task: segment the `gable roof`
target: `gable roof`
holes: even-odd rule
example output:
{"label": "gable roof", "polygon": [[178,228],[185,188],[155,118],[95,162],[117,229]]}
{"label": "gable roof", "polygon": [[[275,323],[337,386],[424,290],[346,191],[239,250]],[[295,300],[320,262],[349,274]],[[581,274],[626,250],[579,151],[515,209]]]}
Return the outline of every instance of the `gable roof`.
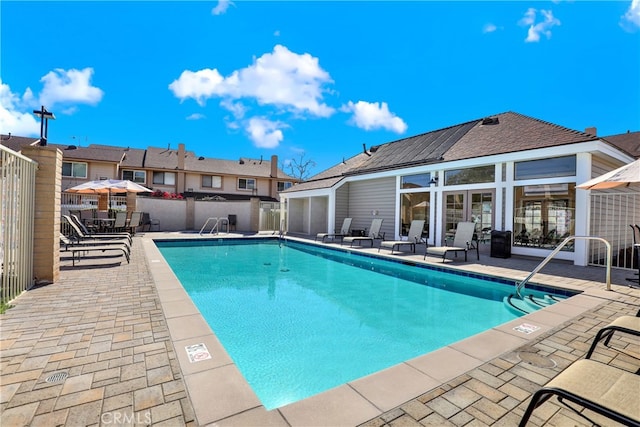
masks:
{"label": "gable roof", "polygon": [[372,147],[369,151],[361,153],[347,161],[330,168],[312,177],[307,181],[284,191],[286,193],[331,187],[348,176],[405,168],[420,165],[431,164],[543,148],[598,140],[598,137],[513,112],[507,112],[471,121]]}
{"label": "gable roof", "polygon": [[629,132],[621,134],[602,137],[607,141],[613,145],[625,151],[635,158],[640,158],[640,132]]}

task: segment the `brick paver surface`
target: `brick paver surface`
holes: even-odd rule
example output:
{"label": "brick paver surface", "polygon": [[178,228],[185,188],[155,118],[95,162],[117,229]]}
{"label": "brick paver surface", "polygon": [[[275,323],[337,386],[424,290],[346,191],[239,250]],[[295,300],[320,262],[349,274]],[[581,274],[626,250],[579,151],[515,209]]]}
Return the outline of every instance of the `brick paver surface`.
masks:
{"label": "brick paver surface", "polygon": [[[79,261],[74,268],[68,268],[71,262],[63,261],[60,282],[31,289],[16,300],[13,307],[0,317],[0,405],[2,426],[43,425],[51,426],[120,425],[194,425],[194,416],[157,294],[140,243],[134,241],[131,265],[121,257]],[[47,382],[47,378],[59,373],[67,374],[67,379],[56,382]]]}
{"label": "brick paver surface", "polygon": [[[134,241],[131,265],[119,257],[102,259],[99,266],[88,266],[93,263],[84,259],[74,268],[64,261],[59,283],[37,287],[19,297],[12,308],[0,317],[0,426],[77,426],[142,425],[167,426],[195,425],[196,421],[156,291],[140,243]],[[636,313],[640,305],[640,290],[624,286],[623,278],[617,281],[614,298],[539,337],[516,351],[505,354],[467,373],[367,422],[362,426],[517,426],[532,393],[574,361],[584,356],[596,331],[620,315]],[[616,350],[599,346],[594,359],[632,371],[640,366],[638,340],[617,334],[611,344]],[[529,425],[541,426],[589,425],[585,420],[551,400],[535,411]],[[594,280],[603,280],[603,269],[577,269],[549,265],[547,274],[557,274],[569,278],[583,273],[597,276]],[[495,266],[506,265],[514,268],[525,261],[491,259]],[[62,373],[67,377],[50,383],[46,379]],[[601,425],[611,425],[610,420],[603,420]],[[523,270],[532,270],[530,261]]]}

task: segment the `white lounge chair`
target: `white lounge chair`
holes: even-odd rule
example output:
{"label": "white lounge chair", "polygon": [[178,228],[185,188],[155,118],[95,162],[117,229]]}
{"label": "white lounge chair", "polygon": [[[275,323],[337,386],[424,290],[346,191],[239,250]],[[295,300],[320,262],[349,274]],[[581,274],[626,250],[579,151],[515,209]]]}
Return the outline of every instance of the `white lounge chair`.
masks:
{"label": "white lounge chair", "polygon": [[478,261],[479,259],[479,249],[478,245],[473,243],[473,238],[475,231],[475,223],[471,222],[460,222],[457,226],[452,246],[437,246],[430,247],[427,245],[424,258],[426,259],[426,254],[442,256],[444,263],[447,253],[452,252],[457,256],[457,252],[464,252],[465,256],[465,261],[467,261],[467,252],[474,248],[476,249]]}
{"label": "white lounge chair", "polygon": [[411,223],[410,228],[408,232],[407,240],[389,241],[384,241],[380,243],[379,252],[381,248],[391,249],[391,254],[393,254],[394,250],[398,250],[402,246],[409,246],[413,253],[415,253],[415,248],[416,244],[420,244],[425,242],[422,237],[425,220],[413,220]]}
{"label": "white lounge chair", "polygon": [[351,226],[352,218],[344,218],[343,223],[341,229],[339,233],[318,233],[315,240],[320,240],[320,238],[324,244],[329,238],[333,240],[338,239],[342,240],[345,237],[349,236]]}
{"label": "white lounge chair", "polygon": [[369,241],[372,248],[374,240],[379,239],[384,240],[384,234],[380,234],[380,231],[383,220],[382,218],[377,218],[372,220],[370,230],[367,236],[352,236],[344,237],[342,240],[343,243],[350,243],[352,247],[355,242],[358,242],[358,246],[362,246],[362,242]]}

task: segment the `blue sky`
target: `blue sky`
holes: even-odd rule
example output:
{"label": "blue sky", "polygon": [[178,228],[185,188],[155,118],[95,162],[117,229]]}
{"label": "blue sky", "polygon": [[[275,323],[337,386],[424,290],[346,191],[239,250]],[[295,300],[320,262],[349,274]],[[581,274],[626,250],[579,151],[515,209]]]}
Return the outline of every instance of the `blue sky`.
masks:
{"label": "blue sky", "polygon": [[280,163],[303,156],[316,162],[315,174],[361,151],[363,145],[375,145],[511,110],[580,131],[595,125],[600,136],[640,130],[640,1],[523,1],[425,2],[339,1],[303,2],[288,1],[104,2],[4,1],[0,2],[0,133],[39,137],[40,123],[31,112],[42,104],[57,117],[49,125],[49,141],[58,144],[175,147],[182,142],[199,156],[229,159],[278,155]]}

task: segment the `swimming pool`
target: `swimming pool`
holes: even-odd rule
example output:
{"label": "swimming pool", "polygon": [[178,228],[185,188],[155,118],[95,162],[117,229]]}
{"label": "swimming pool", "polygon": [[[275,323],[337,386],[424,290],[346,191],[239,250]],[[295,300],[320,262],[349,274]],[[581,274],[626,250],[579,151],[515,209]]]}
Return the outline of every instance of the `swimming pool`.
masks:
{"label": "swimming pool", "polygon": [[301,243],[289,242],[281,246],[275,240],[253,239],[216,240],[156,241],[157,246],[212,329],[266,408],[271,409],[302,399],[447,345],[518,317],[505,307],[501,299],[513,290],[513,283],[506,280],[489,281],[399,262],[384,261],[374,257]]}

